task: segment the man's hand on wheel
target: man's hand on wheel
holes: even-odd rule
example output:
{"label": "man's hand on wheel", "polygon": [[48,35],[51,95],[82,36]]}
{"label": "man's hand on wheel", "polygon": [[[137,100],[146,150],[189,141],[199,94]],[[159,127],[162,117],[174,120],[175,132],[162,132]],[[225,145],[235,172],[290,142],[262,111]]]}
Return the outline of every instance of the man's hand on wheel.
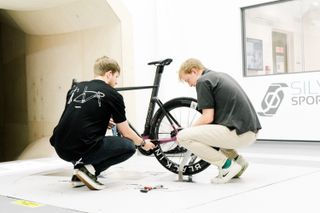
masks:
{"label": "man's hand on wheel", "polygon": [[147,139],[143,141],[145,141],[145,144],[142,146],[141,146],[145,151],[149,151],[150,149],[154,149],[155,147],[155,145],[149,140],[151,139]]}

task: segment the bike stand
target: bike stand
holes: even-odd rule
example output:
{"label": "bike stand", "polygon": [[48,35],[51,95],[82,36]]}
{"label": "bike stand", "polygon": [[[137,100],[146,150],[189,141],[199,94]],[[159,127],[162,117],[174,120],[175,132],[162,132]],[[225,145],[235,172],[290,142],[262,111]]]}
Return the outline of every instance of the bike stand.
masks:
{"label": "bike stand", "polygon": [[178,173],[178,181],[183,182],[193,182],[192,179],[192,175],[189,175],[187,180],[184,179],[183,174],[183,170],[185,165],[187,164],[191,157],[192,153],[192,152],[188,150],[185,154],[183,159],[179,166]]}

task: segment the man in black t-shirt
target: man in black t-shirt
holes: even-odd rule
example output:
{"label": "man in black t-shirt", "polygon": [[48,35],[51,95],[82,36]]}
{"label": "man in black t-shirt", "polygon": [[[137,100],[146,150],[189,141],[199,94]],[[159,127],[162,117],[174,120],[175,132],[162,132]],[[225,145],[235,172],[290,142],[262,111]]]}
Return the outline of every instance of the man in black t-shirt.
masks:
{"label": "man in black t-shirt", "polygon": [[243,157],[237,153],[235,149],[244,147],[250,145],[255,142],[257,133],[261,127],[260,123],[254,108],[246,94],[238,83],[230,76],[225,73],[217,72],[206,69],[198,59],[191,58],[185,61],[181,66],[179,73],[179,78],[190,85],[196,87],[198,107],[203,113],[192,125],[192,127],[180,131],[177,137],[177,142],[184,147],[188,149],[196,155],[219,168],[219,175],[211,180],[214,183],[227,183],[233,178],[241,176],[244,171],[248,166],[248,162]]}
{"label": "man in black t-shirt", "polygon": [[[71,178],[74,187],[85,185],[89,188],[95,190],[103,189],[103,184],[96,180],[99,174],[111,166],[117,164],[126,160],[134,154],[136,149],[135,145],[140,146],[147,151],[156,147],[148,140],[144,140],[131,129],[126,118],[125,107],[122,95],[117,92],[114,88],[116,86],[120,72],[120,67],[116,61],[105,56],[96,60],[94,67],[94,79],[90,81],[86,81],[74,84],[68,92],[64,111],[57,126],[56,126],[50,139],[50,143],[55,149],[59,157],[74,164],[74,174]],[[114,122],[123,137],[113,136],[105,136],[108,126]]]}

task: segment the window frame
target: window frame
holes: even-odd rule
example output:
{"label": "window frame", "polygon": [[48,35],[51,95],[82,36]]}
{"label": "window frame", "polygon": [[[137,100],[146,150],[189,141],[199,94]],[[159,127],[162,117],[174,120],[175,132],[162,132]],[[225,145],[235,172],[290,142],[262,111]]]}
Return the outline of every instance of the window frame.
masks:
{"label": "window frame", "polygon": [[[258,38],[253,38],[249,36],[246,35],[246,10],[251,9],[267,6],[279,4],[285,4],[283,3],[298,1],[296,0],[280,0],[276,1],[272,1],[243,7],[239,8],[241,9],[241,31],[242,59],[242,70],[243,77],[272,76],[276,75],[291,74],[297,74],[315,72],[320,72],[320,68],[316,70],[306,70],[303,66],[299,71],[295,70],[283,73],[278,73],[274,72],[269,74],[265,73],[260,75],[258,74],[251,74],[253,75],[248,74],[249,68],[248,70],[247,55],[247,40],[248,38],[253,39],[260,39]],[[305,50],[301,50],[303,51],[300,53],[302,58],[304,58],[305,54]],[[303,29],[301,29],[301,33],[305,33]],[[264,61],[263,55],[262,57],[262,61]],[[305,42],[302,39],[301,42]],[[264,63],[262,66],[265,67]],[[273,59],[272,62],[274,63]]]}

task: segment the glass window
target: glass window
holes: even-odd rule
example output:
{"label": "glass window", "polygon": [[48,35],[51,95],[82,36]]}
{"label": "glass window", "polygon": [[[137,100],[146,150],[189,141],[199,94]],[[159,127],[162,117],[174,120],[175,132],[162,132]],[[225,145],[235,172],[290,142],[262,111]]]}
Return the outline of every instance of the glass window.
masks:
{"label": "glass window", "polygon": [[303,72],[316,71],[320,71],[320,61],[317,55],[320,49],[320,0],[291,0],[287,1],[280,1],[268,3],[242,8],[243,46],[243,53],[244,75],[249,76],[266,75]]}

